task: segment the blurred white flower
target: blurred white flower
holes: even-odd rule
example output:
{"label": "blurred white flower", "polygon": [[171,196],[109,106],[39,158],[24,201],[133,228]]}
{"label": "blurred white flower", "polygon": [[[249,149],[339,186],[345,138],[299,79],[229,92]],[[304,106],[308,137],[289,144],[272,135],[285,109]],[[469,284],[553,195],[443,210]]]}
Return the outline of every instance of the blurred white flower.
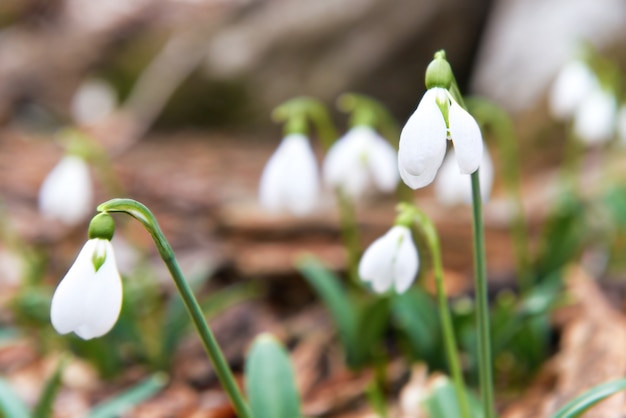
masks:
{"label": "blurred white flower", "polygon": [[600,87],[592,91],[588,97],[583,101],[576,111],[574,118],[574,132],[585,144],[592,145],[609,141],[613,138],[615,127],[617,112],[617,102],[614,95]]}
{"label": "blurred white flower", "polygon": [[549,109],[554,118],[561,120],[565,120],[573,117],[577,109],[598,85],[598,81],[592,70],[583,62],[579,60],[574,60],[567,63],[559,72],[549,92],[548,101]]}
{"label": "blurred white flower", "polygon": [[[472,200],[472,195],[471,176],[460,172],[458,166],[455,161],[454,150],[450,149],[439,171],[435,184],[435,195],[440,202],[447,206],[452,206],[460,204],[471,204]],[[486,147],[484,147],[483,158],[480,165],[479,178],[482,201],[487,202],[490,196],[493,183],[494,172],[492,160]]]}
{"label": "blurred white flower", "polygon": [[285,137],[266,165],[260,179],[259,194],[261,205],[271,212],[286,210],[296,215],[304,215],[313,211],[316,205],[319,192],[319,176],[316,159],[307,137],[301,134],[290,134]]}
{"label": "blurred white flower", "polygon": [[81,338],[86,340],[104,335],[113,327],[117,320],[122,306],[122,284],[120,275],[118,271],[112,246],[109,240],[96,238],[88,240],[81,250],[74,263],[59,284],[53,296],[51,304],[51,322],[58,333],[63,334],[74,332]]}
{"label": "blurred white flower", "polygon": [[[398,164],[401,177],[406,184],[413,189],[426,186],[432,182],[445,156],[448,138],[452,140],[456,153],[456,160],[462,173],[470,174],[476,171],[479,167],[483,152],[483,142],[479,126],[471,115],[455,102],[448,91],[442,88],[432,88],[427,90],[415,111],[405,125],[401,133],[398,157]],[[448,130],[440,105],[447,107],[449,126]]]}
{"label": "blurred white flower", "polygon": [[412,238],[410,229],[404,226],[395,225],[386,234],[376,240],[367,248],[362,257],[359,266],[359,275],[361,280],[371,283],[373,290],[379,293],[384,293],[393,286],[397,293],[403,293],[411,286],[417,274],[419,265],[418,253]]}
{"label": "blurred white flower", "polygon": [[621,144],[626,145],[626,104],[621,106],[617,116],[617,125],[616,127],[619,140]]}
{"label": "blurred white flower", "polygon": [[104,119],[112,113],[117,105],[117,100],[116,93],[108,83],[102,80],[94,79],[88,79],[80,85],[71,102],[71,112],[75,122],[81,125],[89,125],[94,124]]}
{"label": "blurred white flower", "polygon": [[83,221],[93,210],[93,193],[91,180],[87,163],[79,156],[64,156],[59,163],[55,166],[45,179],[39,191],[39,211],[47,218],[58,219],[67,225],[74,225]]}
{"label": "blurred white flower", "polygon": [[389,193],[396,189],[399,178],[397,163],[397,154],[393,147],[372,128],[365,126],[356,126],[348,131],[345,135],[335,142],[329,150],[323,165],[323,177],[328,186],[340,188],[354,199],[361,197],[373,186],[380,191]]}

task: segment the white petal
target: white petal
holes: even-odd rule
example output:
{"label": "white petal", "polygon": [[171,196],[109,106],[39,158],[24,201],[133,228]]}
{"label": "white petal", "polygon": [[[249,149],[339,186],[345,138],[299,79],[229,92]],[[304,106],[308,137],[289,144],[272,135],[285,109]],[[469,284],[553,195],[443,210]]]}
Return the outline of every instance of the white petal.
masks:
{"label": "white petal", "polygon": [[372,288],[379,293],[383,293],[391,287],[393,280],[393,260],[395,256],[397,248],[397,233],[390,230],[384,235],[376,240],[367,248],[362,257],[359,264],[359,275],[361,280],[372,283]]}
{"label": "white petal", "polygon": [[477,170],[483,157],[483,143],[481,131],[476,121],[472,116],[453,100],[451,100],[451,104],[449,110],[449,116],[450,134],[455,150],[457,162],[462,173],[466,174],[470,174]]}
{"label": "white petal", "polygon": [[441,89],[434,88],[427,91],[424,95],[417,108],[405,125],[401,133],[398,156],[398,164],[401,177],[408,186],[414,189],[428,185],[433,179],[445,155],[447,131],[445,121],[436,101]]}
{"label": "white petal", "polygon": [[110,242],[105,240],[100,240],[100,244],[106,245],[106,258],[104,263],[90,280],[89,287],[83,297],[85,305],[83,320],[82,324],[75,329],[76,334],[85,340],[101,336],[110,331],[118,319],[122,304],[122,287],[121,278],[117,269],[113,248]]}
{"label": "white petal", "polygon": [[[447,206],[453,206],[459,204],[471,204],[472,198],[471,175],[461,173],[455,159],[454,149],[450,149],[443,163],[436,180],[435,185],[435,194],[438,200],[443,204]],[[484,146],[483,151],[483,159],[480,166],[479,175],[481,190],[482,201],[487,202],[490,196],[493,183],[494,172],[493,165],[488,149]]]}
{"label": "white petal", "polygon": [[[53,296],[51,306],[51,321],[55,329],[62,335],[73,331],[85,340],[103,335],[111,329],[119,316],[122,300],[122,289],[121,280],[115,263],[115,259],[110,242],[99,239],[91,239],[83,247],[69,271],[59,284]],[[92,258],[94,251],[101,251],[103,246],[106,253],[106,260],[97,273],[93,265]]]}
{"label": "white petal", "polygon": [[80,223],[93,211],[93,191],[88,167],[84,160],[75,156],[66,156],[56,165],[43,182],[39,194],[39,210],[45,217],[58,219],[69,225]]}
{"label": "white petal", "polygon": [[595,89],[598,83],[595,75],[586,64],[578,60],[574,60],[566,64],[558,74],[548,96],[548,103],[550,111],[555,118],[562,120],[572,117],[577,109],[594,88]]}
{"label": "white petal", "polygon": [[340,187],[345,192],[354,198],[360,197],[366,190],[368,183],[368,175],[365,168],[363,160],[367,158],[368,151],[366,141],[368,139],[363,137],[363,132],[361,129],[353,128],[333,144],[329,150],[324,161],[323,170],[323,175],[325,183],[332,188]]}
{"label": "white petal", "polygon": [[383,293],[391,288],[393,283],[397,292],[403,292],[410,286],[416,275],[418,266],[417,251],[413,243],[410,230],[403,226],[394,226],[384,235],[373,242],[364,253],[359,264],[359,275],[363,281],[371,282],[373,290],[379,293]]}
{"label": "white petal", "polygon": [[373,141],[369,155],[368,162],[369,170],[375,184],[380,191],[389,193],[396,189],[399,179],[399,174],[397,162],[398,160],[396,151],[384,138],[377,136]]}
{"label": "white petal", "polygon": [[303,215],[312,211],[316,206],[319,189],[318,171],[315,157],[308,140],[305,136],[298,134],[291,134],[284,138],[279,147],[268,162],[261,177],[259,194],[261,203],[265,208],[271,211],[287,210],[297,215]]}
{"label": "white petal", "polygon": [[96,274],[92,261],[92,256],[96,247],[96,240],[89,240],[84,245],[73,264],[59,284],[52,298],[51,305],[51,321],[55,329],[61,334],[65,334],[74,330],[82,322],[83,301],[83,297],[88,287],[88,281],[84,279]]}
{"label": "white petal", "polygon": [[615,97],[610,93],[601,88],[597,88],[592,92],[576,111],[574,123],[574,133],[585,143],[591,145],[609,141],[613,136],[615,125],[615,121],[617,110],[617,103]]}
{"label": "white petal", "polygon": [[411,285],[415,279],[419,268],[419,262],[418,253],[412,238],[410,230],[404,226],[399,228],[403,228],[401,241],[396,256],[394,266],[394,275],[395,289],[397,293],[404,293]]}

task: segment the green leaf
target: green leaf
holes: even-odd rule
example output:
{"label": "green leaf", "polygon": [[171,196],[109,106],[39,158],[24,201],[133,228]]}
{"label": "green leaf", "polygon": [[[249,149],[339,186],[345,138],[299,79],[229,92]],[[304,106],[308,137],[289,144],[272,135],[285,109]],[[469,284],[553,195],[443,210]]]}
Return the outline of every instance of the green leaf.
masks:
{"label": "green leaf", "polygon": [[357,324],[357,330],[356,334],[357,342],[351,358],[354,367],[361,367],[373,361],[374,357],[378,355],[383,341],[383,336],[389,325],[390,310],[388,298],[377,298],[368,303],[366,303],[358,309]]}
{"label": "green leaf", "polygon": [[297,262],[297,267],[325,304],[329,310],[337,326],[340,338],[346,352],[347,362],[350,367],[358,367],[358,353],[360,350],[356,337],[357,325],[357,318],[355,310],[351,306],[349,297],[340,280],[336,275],[329,270],[318,260],[310,255]]}
{"label": "green leaf", "polygon": [[115,397],[96,406],[89,415],[88,418],[113,418],[118,417],[138,404],[154,395],[167,384],[167,376],[163,373],[156,373],[141,382]]}
{"label": "green leaf", "polygon": [[48,380],[33,412],[33,418],[48,418],[52,416],[52,411],[54,403],[62,382],[62,374],[68,362],[68,357],[62,357],[59,361],[57,366],[54,372]]}
{"label": "green leaf", "polygon": [[0,417],[7,418],[29,418],[30,415],[26,406],[20,399],[18,395],[14,391],[6,380],[0,378]]}
{"label": "green leaf", "polygon": [[[453,383],[445,376],[440,376],[433,385],[432,389],[428,396],[423,399],[422,404],[428,413],[429,418],[445,418],[458,417],[462,416],[458,402],[458,398]],[[473,418],[480,418],[483,416],[480,401],[469,393],[467,393],[470,406],[470,413]]]}
{"label": "green leaf", "polygon": [[557,411],[553,418],[575,418],[581,416],[586,411],[599,402],[612,395],[618,392],[626,389],[626,379],[621,379],[598,385],[579,396],[574,399]]}
{"label": "green leaf", "polygon": [[441,367],[443,363],[438,363],[437,358],[442,359],[443,352],[440,348],[440,324],[436,306],[431,297],[424,291],[414,286],[406,292],[400,295],[394,295],[392,298],[392,314],[397,327],[406,335],[410,344],[412,353],[416,359],[422,359],[427,361],[431,365],[436,364]]}
{"label": "green leaf", "polygon": [[295,386],[294,374],[288,353],[278,341],[268,334],[263,334],[255,339],[245,363],[246,387],[253,418],[296,418],[301,417],[300,406],[300,397]]}

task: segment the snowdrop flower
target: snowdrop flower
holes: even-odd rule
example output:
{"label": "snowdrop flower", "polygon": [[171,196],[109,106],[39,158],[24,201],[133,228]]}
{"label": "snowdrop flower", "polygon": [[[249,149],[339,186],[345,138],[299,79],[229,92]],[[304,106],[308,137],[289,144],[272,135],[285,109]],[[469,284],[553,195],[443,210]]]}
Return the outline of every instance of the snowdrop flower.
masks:
{"label": "snowdrop flower", "polygon": [[[435,182],[435,194],[438,200],[443,204],[447,206],[453,206],[459,204],[471,204],[472,200],[472,193],[471,178],[469,175],[460,173],[458,166],[455,161],[454,150],[450,149],[439,171],[439,174]],[[482,201],[486,203],[489,199],[493,183],[493,164],[488,151],[484,147],[483,158],[480,165],[479,178]]]}
{"label": "snowdrop flower", "polygon": [[117,105],[117,99],[116,94],[111,85],[102,80],[94,79],[89,79],[82,83],[72,99],[71,106],[71,112],[73,117],[78,124],[85,125],[90,125],[101,121],[111,114]]}
{"label": "snowdrop flower", "polygon": [[92,211],[93,192],[88,165],[81,157],[69,155],[62,158],[45,179],[40,189],[39,196],[39,210],[45,217],[59,220],[68,225],[74,225],[83,221]]}
{"label": "snowdrop flower", "polygon": [[[483,143],[480,129],[474,118],[455,101],[447,89],[439,87],[434,87],[427,90],[415,111],[405,125],[401,133],[398,157],[399,171],[404,182],[413,189],[424,187],[432,182],[445,156],[447,144],[446,138],[452,140],[456,153],[456,160],[462,174],[471,174],[478,169],[482,158],[483,150]],[[447,112],[447,123],[442,109]]]}
{"label": "snowdrop flower", "polygon": [[581,104],[576,111],[574,118],[574,132],[586,145],[592,145],[606,142],[612,139],[615,127],[617,112],[617,103],[614,95],[598,86]]}
{"label": "snowdrop flower", "polygon": [[341,138],[335,142],[329,150],[323,165],[323,177],[328,186],[340,188],[352,198],[357,199],[366,193],[372,186],[383,192],[392,192],[396,188],[399,178],[396,152],[390,144],[369,126],[356,126],[351,129]]}
{"label": "snowdrop flower", "polygon": [[296,215],[304,215],[311,212],[315,208],[319,189],[318,171],[315,156],[306,136],[299,134],[289,134],[283,140],[268,162],[261,176],[259,193],[261,205],[271,211],[286,210]]}
{"label": "snowdrop flower", "polygon": [[395,225],[386,234],[376,240],[367,248],[362,257],[359,266],[359,275],[363,281],[371,283],[373,289],[378,293],[384,293],[393,286],[396,292],[403,293],[409,288],[417,275],[419,263],[417,250],[413,241],[410,230],[407,226]]}
{"label": "snowdrop flower", "polygon": [[598,81],[594,73],[585,63],[579,60],[573,60],[565,65],[558,74],[549,92],[548,101],[549,110],[554,117],[559,120],[565,120],[573,117],[579,107],[589,95],[598,85]]}
{"label": "snowdrop flower", "polygon": [[112,246],[110,242],[113,232],[112,226],[113,222],[111,216],[103,213],[96,216],[92,221],[89,234],[90,238],[83,247],[72,266],[59,284],[53,296],[51,304],[51,323],[58,333],[63,334],[74,332],[83,339],[87,340],[104,335],[113,327],[117,320],[122,306],[122,285],[120,275],[118,271]]}

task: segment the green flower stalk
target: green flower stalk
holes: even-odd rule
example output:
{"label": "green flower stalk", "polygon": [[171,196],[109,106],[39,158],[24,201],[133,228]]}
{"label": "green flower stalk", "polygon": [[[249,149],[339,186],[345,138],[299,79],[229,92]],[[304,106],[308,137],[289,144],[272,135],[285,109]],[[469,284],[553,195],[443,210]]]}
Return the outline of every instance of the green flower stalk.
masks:
{"label": "green flower stalk", "polygon": [[435,282],[439,314],[442,324],[446,355],[458,400],[461,413],[463,418],[470,418],[471,416],[466,387],[463,377],[459,357],[458,347],[455,336],[445,288],[440,241],[435,226],[426,214],[411,204],[402,203],[398,204],[398,215],[395,225],[414,226],[419,228],[423,235],[430,251]]}
{"label": "green flower stalk", "polygon": [[490,418],[494,416],[494,406],[489,314],[487,290],[486,266],[481,194],[478,170],[483,156],[483,141],[480,128],[474,118],[468,113],[444,51],[438,51],[427,69],[425,78],[427,90],[415,111],[405,125],[401,133],[398,160],[401,177],[408,186],[415,189],[427,186],[433,181],[445,156],[448,139],[452,142],[460,172],[464,174],[471,174],[473,206],[474,256],[477,310],[478,347],[481,393],[485,417]]}
{"label": "green flower stalk", "polygon": [[135,218],[142,224],[152,237],[160,255],[167,267],[172,277],[204,346],[206,352],[213,365],[218,378],[226,391],[239,418],[252,418],[249,407],[243,397],[225,358],[206,321],[200,306],[181,271],[171,246],[165,238],[154,216],[148,208],[139,202],[129,199],[113,199],[98,206],[97,210],[105,214],[115,212],[123,212]]}

